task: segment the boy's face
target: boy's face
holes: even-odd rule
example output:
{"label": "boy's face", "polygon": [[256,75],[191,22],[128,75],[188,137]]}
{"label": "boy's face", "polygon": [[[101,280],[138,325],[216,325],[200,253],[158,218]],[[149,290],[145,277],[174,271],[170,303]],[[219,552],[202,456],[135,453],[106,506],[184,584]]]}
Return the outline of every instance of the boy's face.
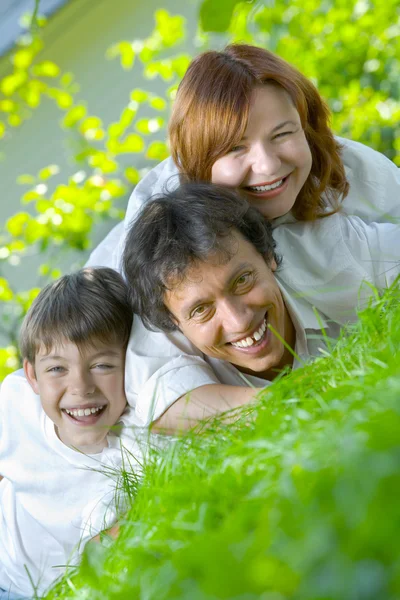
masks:
{"label": "boy's face", "polygon": [[107,444],[106,437],[111,427],[117,423],[127,404],[124,389],[125,349],[119,345],[113,346],[98,343],[94,346],[79,349],[77,345],[66,340],[63,345],[57,345],[48,352],[43,347],[37,352],[34,366],[25,359],[24,364],[25,373],[33,389],[40,397],[43,410],[55,425],[58,436],[64,444],[90,454],[99,453]]}

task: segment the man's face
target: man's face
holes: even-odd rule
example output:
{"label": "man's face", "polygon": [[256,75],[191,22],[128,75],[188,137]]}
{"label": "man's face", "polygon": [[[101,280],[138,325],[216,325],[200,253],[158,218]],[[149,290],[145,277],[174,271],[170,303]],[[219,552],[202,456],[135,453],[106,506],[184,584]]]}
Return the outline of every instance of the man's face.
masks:
{"label": "man's face", "polygon": [[111,427],[117,423],[126,406],[124,387],[125,350],[119,345],[106,345],[101,343],[81,348],[67,340],[61,345],[54,346],[49,352],[43,347],[37,352],[34,365],[24,360],[24,370],[33,389],[40,397],[43,409],[55,425],[56,431],[61,441],[67,445],[89,454],[98,453],[107,445],[106,437]]}
{"label": "man's face", "polygon": [[183,279],[174,283],[170,282],[171,289],[165,294],[164,302],[182,333],[199,349],[206,355],[230,362],[244,372],[254,372],[266,378],[273,377],[278,369],[283,367],[284,353],[284,345],[267,326],[271,325],[281,337],[290,343],[293,336],[293,326],[274,276],[276,265],[275,260],[268,266],[264,259],[250,243],[236,231],[229,243],[229,247],[232,251],[230,260],[226,261],[215,255],[205,262],[199,262],[188,268]]}

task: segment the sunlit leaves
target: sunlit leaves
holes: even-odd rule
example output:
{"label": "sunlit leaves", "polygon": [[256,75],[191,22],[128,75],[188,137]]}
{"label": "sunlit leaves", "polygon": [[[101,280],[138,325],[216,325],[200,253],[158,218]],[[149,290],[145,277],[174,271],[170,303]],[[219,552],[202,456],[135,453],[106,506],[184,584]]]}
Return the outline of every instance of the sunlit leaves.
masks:
{"label": "sunlit leaves", "polygon": [[13,292],[9,286],[8,282],[5,278],[1,277],[0,278],[0,302],[8,302],[12,300],[14,296]]}
{"label": "sunlit leaves", "polygon": [[200,10],[200,24],[204,31],[215,32],[223,32],[227,30],[230,24],[233,12],[235,7],[242,0],[220,0],[216,2],[213,0],[204,0],[201,5]]}
{"label": "sunlit leaves", "polygon": [[25,212],[20,212],[9,218],[6,224],[6,228],[9,233],[14,237],[21,236],[23,232],[26,225],[31,218],[29,214]]}
{"label": "sunlit leaves", "polygon": [[158,132],[164,124],[164,119],[157,117],[158,118],[146,119],[141,119],[136,122],[136,130],[143,134],[148,134]]}
{"label": "sunlit leaves", "polygon": [[38,176],[42,181],[44,181],[55,175],[59,173],[60,169],[59,169],[58,165],[52,164],[44,168],[39,171]]}
{"label": "sunlit leaves", "polygon": [[4,348],[0,348],[0,381],[4,379],[8,374],[16,370],[19,366],[19,361],[17,348],[15,345],[11,345]]}
{"label": "sunlit leaves", "polygon": [[120,141],[116,139],[110,139],[107,143],[107,147],[111,152],[115,154],[132,153],[139,153],[143,151],[144,147],[144,141],[142,137],[137,134],[132,133],[127,135],[124,139]]}
{"label": "sunlit leaves", "polygon": [[35,76],[40,77],[48,77],[52,78],[57,77],[60,73],[60,69],[58,65],[51,61],[44,61],[34,65],[32,71]]}
{"label": "sunlit leaves", "polygon": [[106,56],[109,58],[120,57],[121,66],[126,70],[131,69],[134,63],[135,56],[135,52],[131,42],[126,41],[122,41],[110,47],[107,51]]}
{"label": "sunlit leaves", "polygon": [[185,33],[185,18],[179,15],[171,16],[165,9],[155,11],[156,33],[158,33],[162,41],[164,47],[169,48],[175,45],[184,39]]}
{"label": "sunlit leaves", "polygon": [[127,167],[124,172],[124,174],[129,183],[133,184],[131,185],[135,185],[139,182],[140,178],[140,175],[138,170],[132,167]]}
{"label": "sunlit leaves", "polygon": [[81,105],[74,106],[66,113],[62,122],[65,128],[71,128],[83,118],[86,116],[86,106]]}
{"label": "sunlit leaves", "polygon": [[147,149],[146,154],[146,158],[153,160],[161,161],[168,157],[169,153],[167,146],[164,142],[155,141],[155,142],[150,143]]}

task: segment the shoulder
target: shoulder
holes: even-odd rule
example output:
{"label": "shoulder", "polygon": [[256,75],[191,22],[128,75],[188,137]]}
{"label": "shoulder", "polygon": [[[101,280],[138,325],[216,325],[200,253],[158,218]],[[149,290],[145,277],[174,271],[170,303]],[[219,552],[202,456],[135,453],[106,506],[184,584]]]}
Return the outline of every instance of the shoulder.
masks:
{"label": "shoulder", "polygon": [[356,215],[368,223],[373,221],[381,222],[400,217],[400,169],[384,155],[360,143],[341,138],[336,138],[342,146],[342,158],[345,168],[346,176],[350,186],[349,193],[343,201],[343,211],[348,215]]}
{"label": "shoulder", "polygon": [[342,148],[341,155],[348,175],[368,181],[380,181],[382,178],[382,167],[385,169],[397,168],[391,160],[381,153],[361,143],[340,137],[336,137],[337,141],[341,144]]}
{"label": "shoulder", "polygon": [[139,210],[151,197],[164,191],[169,188],[172,189],[178,185],[179,181],[179,171],[170,156],[147,173],[146,175],[137,185],[130,196],[125,218],[125,227],[128,227],[131,222],[136,216]]}
{"label": "shoulder", "polygon": [[0,408],[1,412],[10,411],[14,414],[24,415],[25,416],[30,415],[34,412],[36,413],[41,412],[41,405],[38,396],[35,394],[26,378],[22,369],[8,375],[1,384],[0,393]]}

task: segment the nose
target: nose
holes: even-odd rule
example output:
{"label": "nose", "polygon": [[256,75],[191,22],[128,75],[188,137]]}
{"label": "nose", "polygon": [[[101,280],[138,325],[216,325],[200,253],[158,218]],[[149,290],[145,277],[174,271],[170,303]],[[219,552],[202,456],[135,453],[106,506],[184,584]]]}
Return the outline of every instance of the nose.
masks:
{"label": "nose", "polygon": [[281,160],[275,148],[274,148],[267,142],[261,141],[255,145],[250,156],[251,166],[254,173],[266,175],[270,178],[279,173],[281,166]]}
{"label": "nose", "polygon": [[71,373],[71,378],[70,389],[71,395],[76,396],[84,397],[93,395],[95,391],[95,385],[92,378],[91,374],[89,373],[79,371]]}
{"label": "nose", "polygon": [[239,334],[248,330],[252,324],[253,312],[244,302],[242,302],[240,297],[235,297],[231,299],[225,299],[221,307],[221,320],[224,330],[225,335]]}

